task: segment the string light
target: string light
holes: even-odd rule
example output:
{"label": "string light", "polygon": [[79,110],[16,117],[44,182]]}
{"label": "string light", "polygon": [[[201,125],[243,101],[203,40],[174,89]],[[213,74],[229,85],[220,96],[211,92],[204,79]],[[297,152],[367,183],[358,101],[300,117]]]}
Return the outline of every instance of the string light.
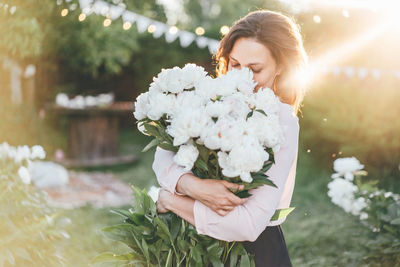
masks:
{"label": "string light", "polygon": [[200,36],[205,34],[205,29],[202,27],[200,26],[195,29],[195,33]]}
{"label": "string light", "polygon": [[104,27],[106,27],[110,26],[112,21],[110,20],[112,19],[106,18],[103,23]]}
{"label": "string light", "polygon": [[82,13],[81,13],[78,18],[79,21],[81,22],[85,20],[86,18],[86,14]]}
{"label": "string light", "polygon": [[156,26],[152,24],[150,25],[149,25],[147,30],[148,30],[149,33],[154,33],[156,30]]}
{"label": "string light", "polygon": [[307,153],[310,153],[311,151],[311,149],[307,149]]}
{"label": "string light", "polygon": [[230,28],[227,26],[225,25],[221,27],[220,30],[221,34],[224,35],[225,35],[229,32]]}
{"label": "string light", "polygon": [[174,34],[178,33],[178,28],[174,26],[172,26],[171,28],[170,26],[169,33]]}
{"label": "string light", "polygon": [[341,155],[342,153],[343,152],[339,151],[338,154]]}
{"label": "string light", "polygon": [[61,17],[62,15],[63,17],[67,16],[69,11],[67,10],[69,9],[62,9],[61,13]]}
{"label": "string light", "polygon": [[350,14],[348,10],[344,9],[343,11],[342,9],[342,14],[345,18],[349,18],[350,16]]}
{"label": "string light", "polygon": [[333,155],[332,153],[332,158],[335,158],[336,156],[335,152]]}
{"label": "string light", "polygon": [[327,118],[323,118],[323,121],[326,122],[327,122]]}
{"label": "string light", "polygon": [[317,15],[314,15],[313,17],[313,21],[318,24],[321,22],[321,17]]}
{"label": "string light", "polygon": [[125,30],[129,30],[131,28],[132,24],[128,21],[127,21],[123,23],[123,29]]}

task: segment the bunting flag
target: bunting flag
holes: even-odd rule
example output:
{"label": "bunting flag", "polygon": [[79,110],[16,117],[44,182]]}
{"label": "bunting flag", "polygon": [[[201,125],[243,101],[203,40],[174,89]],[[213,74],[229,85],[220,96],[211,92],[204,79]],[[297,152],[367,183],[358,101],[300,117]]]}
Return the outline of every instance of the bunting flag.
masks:
{"label": "bunting flag", "polygon": [[[115,5],[101,0],[79,0],[79,4],[82,11],[87,16],[93,13],[114,20],[121,18],[125,24],[129,22],[132,26],[135,22],[139,33],[150,32],[154,38],[158,39],[164,35],[166,42],[169,43],[179,40],[179,44],[183,47],[187,47],[194,43],[200,48],[203,49],[207,48],[211,54],[215,54],[219,48],[219,40],[210,38],[187,31],[181,30],[174,26],[171,26],[161,22],[136,13],[126,9],[124,4]],[[361,79],[371,78],[378,80],[384,75],[388,74],[400,80],[400,70],[382,70],[375,68],[358,67],[348,66],[333,66],[320,69],[319,72],[326,75],[329,74],[336,76],[344,75],[346,77],[351,78],[355,77]]]}
{"label": "bunting flag", "polygon": [[149,26],[152,26],[151,31],[153,37],[157,39],[164,35],[166,42],[171,43],[178,39],[181,46],[186,47],[190,46],[194,42],[200,49],[207,48],[211,54],[217,53],[219,46],[219,41],[214,39],[195,34],[191,32],[177,29],[177,28],[141,15],[126,9],[125,4],[114,5],[101,0],[79,0],[79,4],[82,11],[87,16],[93,13],[104,16],[112,20],[115,20],[121,17],[124,23],[128,22],[131,24],[136,23],[137,29],[139,33],[143,33],[149,30]]}

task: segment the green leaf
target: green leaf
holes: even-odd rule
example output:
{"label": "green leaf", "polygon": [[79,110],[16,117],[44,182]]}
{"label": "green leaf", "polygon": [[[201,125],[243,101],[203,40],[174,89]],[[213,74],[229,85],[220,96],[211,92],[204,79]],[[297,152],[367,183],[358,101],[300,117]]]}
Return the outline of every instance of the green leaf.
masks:
{"label": "green leaf", "polygon": [[131,214],[130,218],[136,226],[137,225],[141,225],[143,223],[144,219],[144,215],[135,213]]}
{"label": "green leaf", "polygon": [[135,244],[134,239],[132,239],[132,235],[130,234],[132,231],[133,225],[129,224],[118,224],[111,226],[105,227],[101,229],[107,237],[113,240],[119,241],[124,243],[130,246],[131,244]]}
{"label": "green leaf", "polygon": [[206,162],[204,162],[204,160],[200,158],[198,158],[195,163],[195,167],[196,166],[201,169],[205,171],[208,171],[208,167]]}
{"label": "green leaf", "polygon": [[107,262],[127,262],[133,260],[135,260],[134,259],[133,255],[129,253],[127,254],[117,255],[111,252],[105,252],[98,255],[91,260],[90,263],[91,264]]}
{"label": "green leaf", "polygon": [[274,214],[271,218],[270,221],[275,221],[287,216],[288,215],[296,208],[294,207],[290,207],[285,209],[280,209],[276,210]]}
{"label": "green leaf", "polygon": [[158,125],[154,122],[149,122],[151,123],[145,123],[142,125],[146,128],[145,129],[151,136],[156,137],[161,137],[161,135],[157,126],[155,125]]}
{"label": "green leaf", "polygon": [[235,267],[237,264],[238,259],[239,255],[239,251],[240,247],[238,244],[235,244],[230,253],[230,258],[229,263],[230,261],[230,267]]}
{"label": "green leaf", "polygon": [[249,190],[244,190],[239,192],[233,193],[240,198],[247,198],[251,196],[253,196],[247,191]]}
{"label": "green leaf", "polygon": [[172,266],[172,254],[173,256],[172,251],[172,249],[170,249],[168,253],[167,259],[165,265],[165,267],[169,267]]}
{"label": "green leaf", "polygon": [[146,152],[153,147],[158,145],[159,144],[159,140],[156,138],[154,139],[145,146],[141,152]]}
{"label": "green leaf", "polygon": [[260,171],[260,172],[265,173],[272,167],[273,163],[272,161],[267,161],[267,163],[265,163],[263,167]]}
{"label": "green leaf", "polygon": [[260,109],[258,109],[254,110],[268,117],[268,115],[266,114],[264,110]]}
{"label": "green leaf", "polygon": [[400,225],[400,218],[397,218],[393,220],[390,222],[390,224],[395,225]]}
{"label": "green leaf", "polygon": [[196,244],[191,250],[193,258],[194,259],[196,263],[202,262],[201,253],[200,244]]}
{"label": "green leaf", "polygon": [[[240,265],[238,266],[243,267],[249,267],[250,265],[250,260],[249,256],[245,250],[246,253],[242,253],[240,261]],[[244,248],[243,249],[244,251]]]}
{"label": "green leaf", "polygon": [[247,119],[251,117],[252,116],[254,111],[253,110],[249,112],[246,117],[246,122],[247,120]]}
{"label": "green leaf", "polygon": [[165,241],[170,241],[171,239],[171,235],[167,225],[159,218],[157,217],[155,217],[154,220],[158,227],[157,229],[159,233],[160,237],[164,237]]}
{"label": "green leaf", "polygon": [[209,154],[210,150],[203,145],[197,144],[196,142],[196,146],[199,152],[199,155],[201,159],[205,162],[208,162],[209,156]]}
{"label": "green leaf", "polygon": [[158,144],[158,146],[165,150],[171,151],[176,153],[179,149],[180,148],[176,147],[169,143],[165,142],[162,142]]}
{"label": "green leaf", "polygon": [[148,246],[146,241],[144,240],[146,239],[142,239],[142,250],[144,254],[144,255],[148,262],[150,262],[150,259]]}
{"label": "green leaf", "polygon": [[121,216],[125,218],[129,218],[131,215],[132,214],[128,211],[121,209],[112,209],[110,212]]}
{"label": "green leaf", "polygon": [[170,231],[172,240],[174,241],[178,235],[179,231],[181,227],[181,222],[179,221],[183,220],[176,216],[175,216],[173,217],[172,218],[171,228]]}

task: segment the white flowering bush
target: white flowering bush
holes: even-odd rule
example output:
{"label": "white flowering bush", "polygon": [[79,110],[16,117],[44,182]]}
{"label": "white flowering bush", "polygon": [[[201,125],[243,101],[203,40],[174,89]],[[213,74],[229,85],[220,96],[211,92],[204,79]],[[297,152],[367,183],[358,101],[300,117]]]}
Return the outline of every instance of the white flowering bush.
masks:
{"label": "white flowering bush", "polygon": [[114,95],[112,93],[106,94],[101,94],[96,96],[92,96],[90,95],[86,96],[78,95],[72,98],[69,98],[67,94],[63,93],[58,93],[55,101],[57,105],[68,108],[75,109],[82,109],[92,107],[99,107],[108,106],[113,103],[114,99]]}
{"label": "white flowering bush", "polygon": [[333,169],[337,172],[331,175],[333,180],[328,184],[328,193],[333,203],[343,208],[346,212],[359,217],[362,223],[371,230],[372,241],[366,244],[370,252],[364,259],[378,258],[385,261],[392,262],[400,262],[400,195],[389,192],[379,189],[376,185],[379,181],[363,181],[362,177],[367,176],[367,172],[363,170],[363,165],[354,157],[349,158],[340,158],[335,160]]}
{"label": "white flowering bush", "polygon": [[[146,151],[155,146],[175,152],[174,161],[201,178],[222,179],[235,183],[245,185],[245,191],[233,192],[241,198],[250,196],[248,190],[264,185],[277,187],[265,174],[274,163],[274,153],[279,150],[284,138],[279,121],[279,100],[269,88],[260,89],[254,94],[256,84],[253,80],[253,74],[249,69],[233,70],[217,78],[213,78],[207,75],[203,68],[192,64],[188,64],[181,68],[163,69],[153,81],[148,91],[137,97],[134,114],[141,132],[154,138],[142,151]],[[241,243],[220,241],[197,233],[194,227],[173,213],[157,214],[156,209],[157,188],[150,188],[149,195],[134,188],[135,205],[132,209],[115,211],[124,218],[124,223],[103,229],[107,235],[128,245],[133,251],[123,255],[115,255],[111,253],[100,254],[92,262],[105,262],[139,266],[223,266],[229,261],[229,266],[254,266],[253,256],[248,254]],[[277,210],[270,220],[274,221],[288,215],[294,208]]]}
{"label": "white flowering bush", "polygon": [[29,165],[32,161],[45,158],[45,152],[41,146],[32,146],[34,147],[22,146],[15,147],[3,142],[0,147],[0,235],[2,236],[0,254],[0,266],[62,266],[65,262],[56,246],[56,241],[66,237],[67,235],[61,228],[59,221],[54,212],[47,204],[45,197],[42,192],[38,191],[31,185],[31,178],[29,170]]}

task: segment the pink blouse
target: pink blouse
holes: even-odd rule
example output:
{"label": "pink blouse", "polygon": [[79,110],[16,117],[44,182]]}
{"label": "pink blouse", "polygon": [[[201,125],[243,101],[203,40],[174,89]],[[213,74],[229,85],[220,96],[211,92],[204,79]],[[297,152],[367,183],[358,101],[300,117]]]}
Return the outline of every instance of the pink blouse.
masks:
{"label": "pink blouse", "polygon": [[[281,103],[279,118],[285,137],[285,142],[281,145],[281,149],[275,154],[275,163],[266,173],[272,181],[276,184],[278,188],[266,185],[260,187],[249,191],[252,195],[245,203],[234,208],[231,212],[224,216],[219,215],[211,209],[196,199],[193,210],[196,230],[200,234],[207,235],[219,240],[230,241],[255,241],[267,226],[279,225],[285,221],[286,217],[276,221],[269,221],[276,209],[289,208],[294,188],[298,148],[299,125],[298,118],[294,113],[293,107],[285,103]],[[173,160],[174,153],[157,147],[152,167],[161,186],[172,193],[177,193],[175,189],[177,182],[181,175],[191,172],[176,164]]]}

